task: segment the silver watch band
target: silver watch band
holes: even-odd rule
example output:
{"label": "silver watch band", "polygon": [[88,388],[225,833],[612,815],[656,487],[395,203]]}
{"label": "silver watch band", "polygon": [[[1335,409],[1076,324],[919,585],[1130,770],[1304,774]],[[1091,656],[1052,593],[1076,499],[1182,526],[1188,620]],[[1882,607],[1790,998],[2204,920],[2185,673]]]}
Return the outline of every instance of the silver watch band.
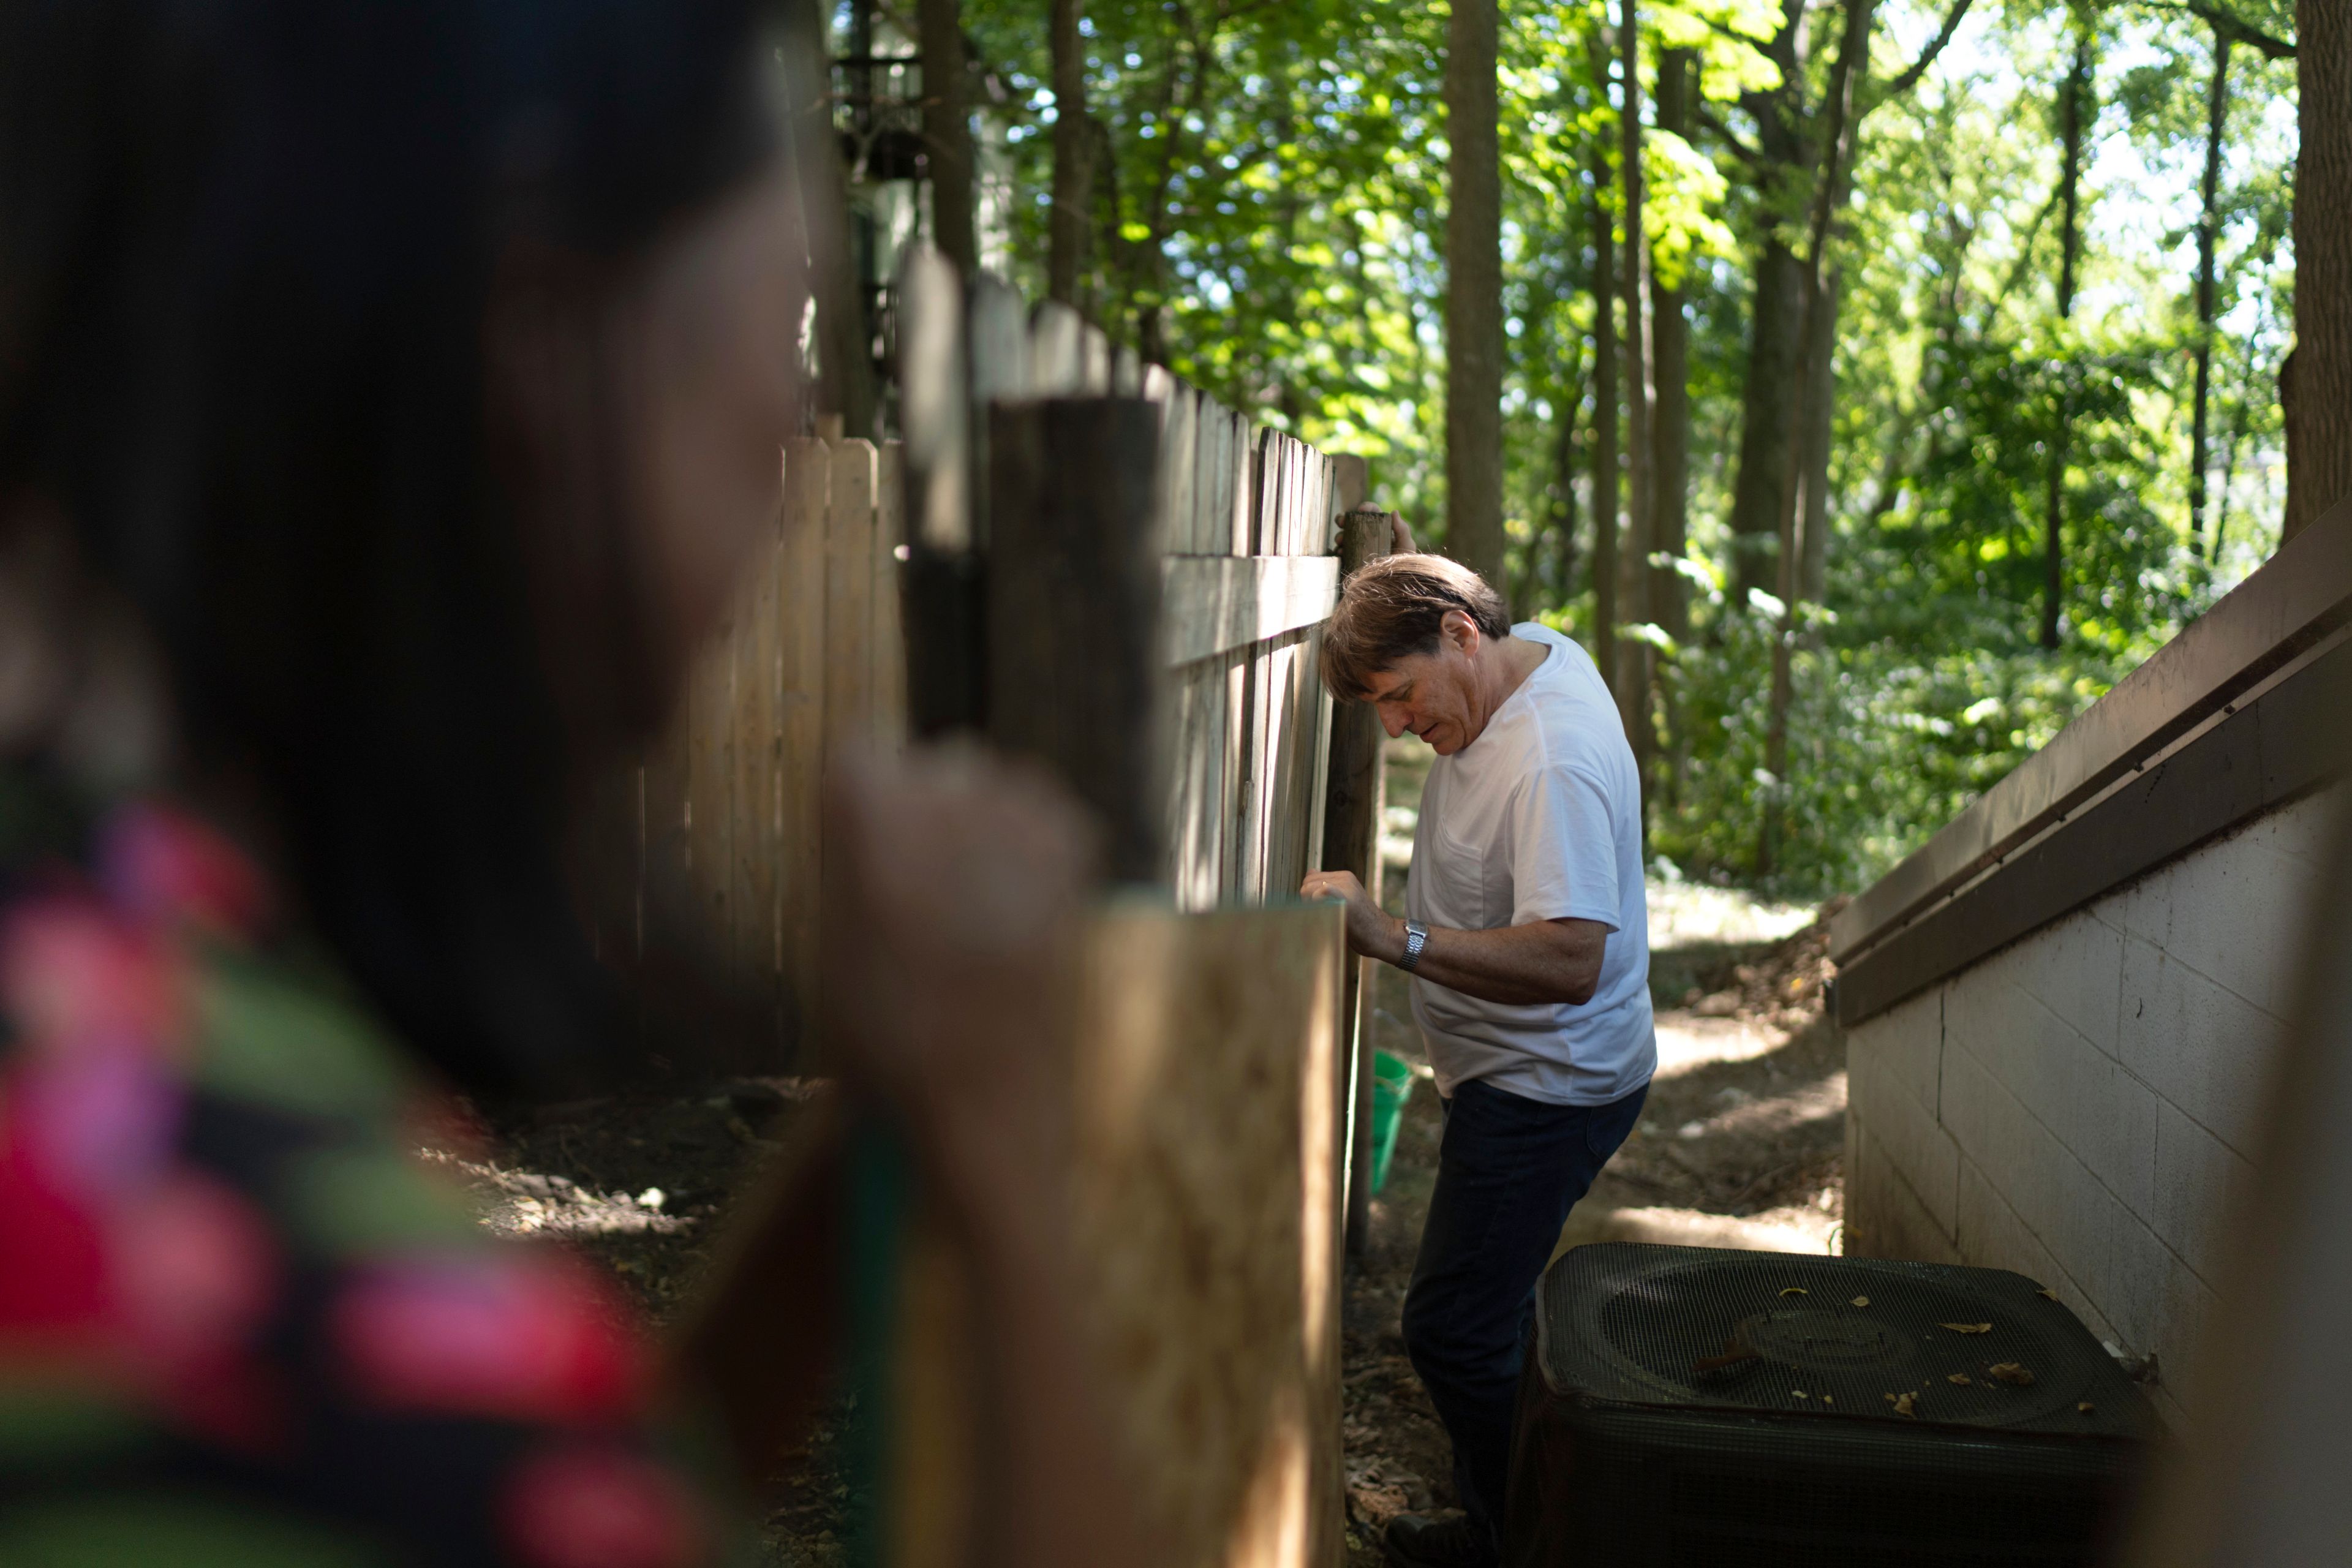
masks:
{"label": "silver watch band", "polygon": [[1405,923],[1406,940],[1404,952],[1399,963],[1399,967],[1407,972],[1415,971],[1429,936],[1428,927],[1419,922],[1408,920]]}

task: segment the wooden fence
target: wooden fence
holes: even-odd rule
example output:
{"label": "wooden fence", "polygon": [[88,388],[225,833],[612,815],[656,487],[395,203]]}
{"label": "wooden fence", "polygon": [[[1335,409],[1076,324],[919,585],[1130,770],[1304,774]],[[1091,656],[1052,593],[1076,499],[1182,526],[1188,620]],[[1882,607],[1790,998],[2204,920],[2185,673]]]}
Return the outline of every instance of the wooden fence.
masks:
{"label": "wooden fence", "polygon": [[904,743],[906,684],[897,570],[904,542],[901,450],[897,443],[821,437],[791,441],[782,453],[779,508],[724,624],[697,658],[670,729],[640,761],[614,773],[590,808],[574,860],[581,904],[599,958],[624,979],[654,1048],[719,1069],[779,1072],[796,1061],[816,990],[815,925],[821,875],[819,791],[829,760],[847,746],[891,748]]}
{"label": "wooden fence", "polygon": [[[899,567],[908,545],[905,447],[837,437],[787,444],[774,527],[723,626],[698,658],[670,731],[601,792],[576,855],[582,902],[599,957],[630,982],[657,1047],[732,1070],[781,1071],[795,1061],[816,992],[814,918],[823,872],[817,794],[830,760],[845,746],[901,745],[908,725],[906,649],[900,626]],[[1146,534],[1162,555],[1151,744],[1165,812],[1157,879],[1189,912],[1294,895],[1322,844],[1332,706],[1317,676],[1317,653],[1339,582],[1335,520],[1363,498],[1362,460],[1328,458],[1284,433],[1259,428],[1155,366],[1119,372],[1157,412],[1160,435]],[[993,403],[1106,391],[1120,362],[1072,310],[1047,305],[1028,322],[1017,294],[992,281],[980,288],[971,330],[977,373],[991,345],[1017,345],[1012,363],[974,376]],[[746,1008],[764,1023],[747,1034]]]}
{"label": "wooden fence", "polygon": [[[1323,855],[1333,712],[1315,664],[1339,578],[1337,520],[1363,499],[1364,469],[1228,411],[1158,367],[1139,367],[1064,307],[1028,308],[1000,281],[960,279],[924,257],[901,288],[906,445],[810,439],[787,448],[776,533],[724,631],[703,656],[675,731],[598,803],[580,864],[600,952],[640,983],[648,1028],[666,1041],[715,1033],[713,992],[737,998],[732,1047],[693,1054],[740,1070],[785,1070],[811,1044],[797,1021],[813,1015],[814,919],[824,872],[815,803],[828,761],[845,743],[896,744],[911,730],[962,724],[1057,767],[1108,825],[1120,878],[1165,889],[1108,912],[1088,942],[1076,1089],[1091,1312],[1159,1531],[1183,1568],[1336,1565],[1343,1555],[1339,1417],[1339,1280],[1355,1084],[1353,986],[1343,986],[1338,910],[1281,907]],[[901,1495],[930,1500],[893,1534],[901,1565],[950,1562],[970,1487],[941,1429],[960,1406],[952,1275],[919,1226],[908,1272],[901,1432],[930,1431],[900,1455]]]}

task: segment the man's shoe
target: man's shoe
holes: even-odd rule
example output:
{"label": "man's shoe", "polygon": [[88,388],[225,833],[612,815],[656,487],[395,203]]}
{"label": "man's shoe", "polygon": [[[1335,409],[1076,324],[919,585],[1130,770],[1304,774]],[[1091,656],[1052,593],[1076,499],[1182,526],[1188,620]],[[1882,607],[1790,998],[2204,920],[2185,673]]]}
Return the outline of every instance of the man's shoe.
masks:
{"label": "man's shoe", "polygon": [[1409,1513],[1396,1516],[1387,1527],[1382,1539],[1383,1552],[1388,1562],[1404,1568],[1497,1568],[1498,1559],[1490,1540],[1464,1515],[1437,1521]]}

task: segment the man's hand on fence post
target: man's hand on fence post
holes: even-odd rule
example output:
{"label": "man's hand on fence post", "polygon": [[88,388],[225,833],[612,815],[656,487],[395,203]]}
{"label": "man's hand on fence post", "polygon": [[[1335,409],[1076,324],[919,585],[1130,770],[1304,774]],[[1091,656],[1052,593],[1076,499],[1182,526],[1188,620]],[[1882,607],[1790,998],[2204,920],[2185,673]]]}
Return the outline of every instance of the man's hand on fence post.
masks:
{"label": "man's hand on fence post", "polygon": [[1410,554],[1420,553],[1417,544],[1407,523],[1402,514],[1391,514],[1392,531],[1391,553]]}
{"label": "man's hand on fence post", "polygon": [[1301,895],[1310,900],[1334,899],[1346,904],[1346,936],[1350,952],[1392,963],[1394,954],[1402,951],[1401,923],[1375,903],[1357,876],[1349,870],[1310,872],[1302,883]]}

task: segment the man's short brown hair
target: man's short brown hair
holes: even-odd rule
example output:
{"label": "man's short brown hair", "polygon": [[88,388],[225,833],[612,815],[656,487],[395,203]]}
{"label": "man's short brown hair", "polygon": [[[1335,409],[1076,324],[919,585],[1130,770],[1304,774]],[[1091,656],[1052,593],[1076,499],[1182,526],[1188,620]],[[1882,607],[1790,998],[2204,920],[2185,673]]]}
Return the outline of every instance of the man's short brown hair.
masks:
{"label": "man's short brown hair", "polygon": [[1429,554],[1397,554],[1372,559],[1346,580],[1324,636],[1320,656],[1321,672],[1327,688],[1341,700],[1361,700],[1369,691],[1371,677],[1407,658],[1436,652],[1444,615],[1456,610],[1469,616],[1485,637],[1507,637],[1510,624],[1504,599],[1475,573],[1446,557]]}

